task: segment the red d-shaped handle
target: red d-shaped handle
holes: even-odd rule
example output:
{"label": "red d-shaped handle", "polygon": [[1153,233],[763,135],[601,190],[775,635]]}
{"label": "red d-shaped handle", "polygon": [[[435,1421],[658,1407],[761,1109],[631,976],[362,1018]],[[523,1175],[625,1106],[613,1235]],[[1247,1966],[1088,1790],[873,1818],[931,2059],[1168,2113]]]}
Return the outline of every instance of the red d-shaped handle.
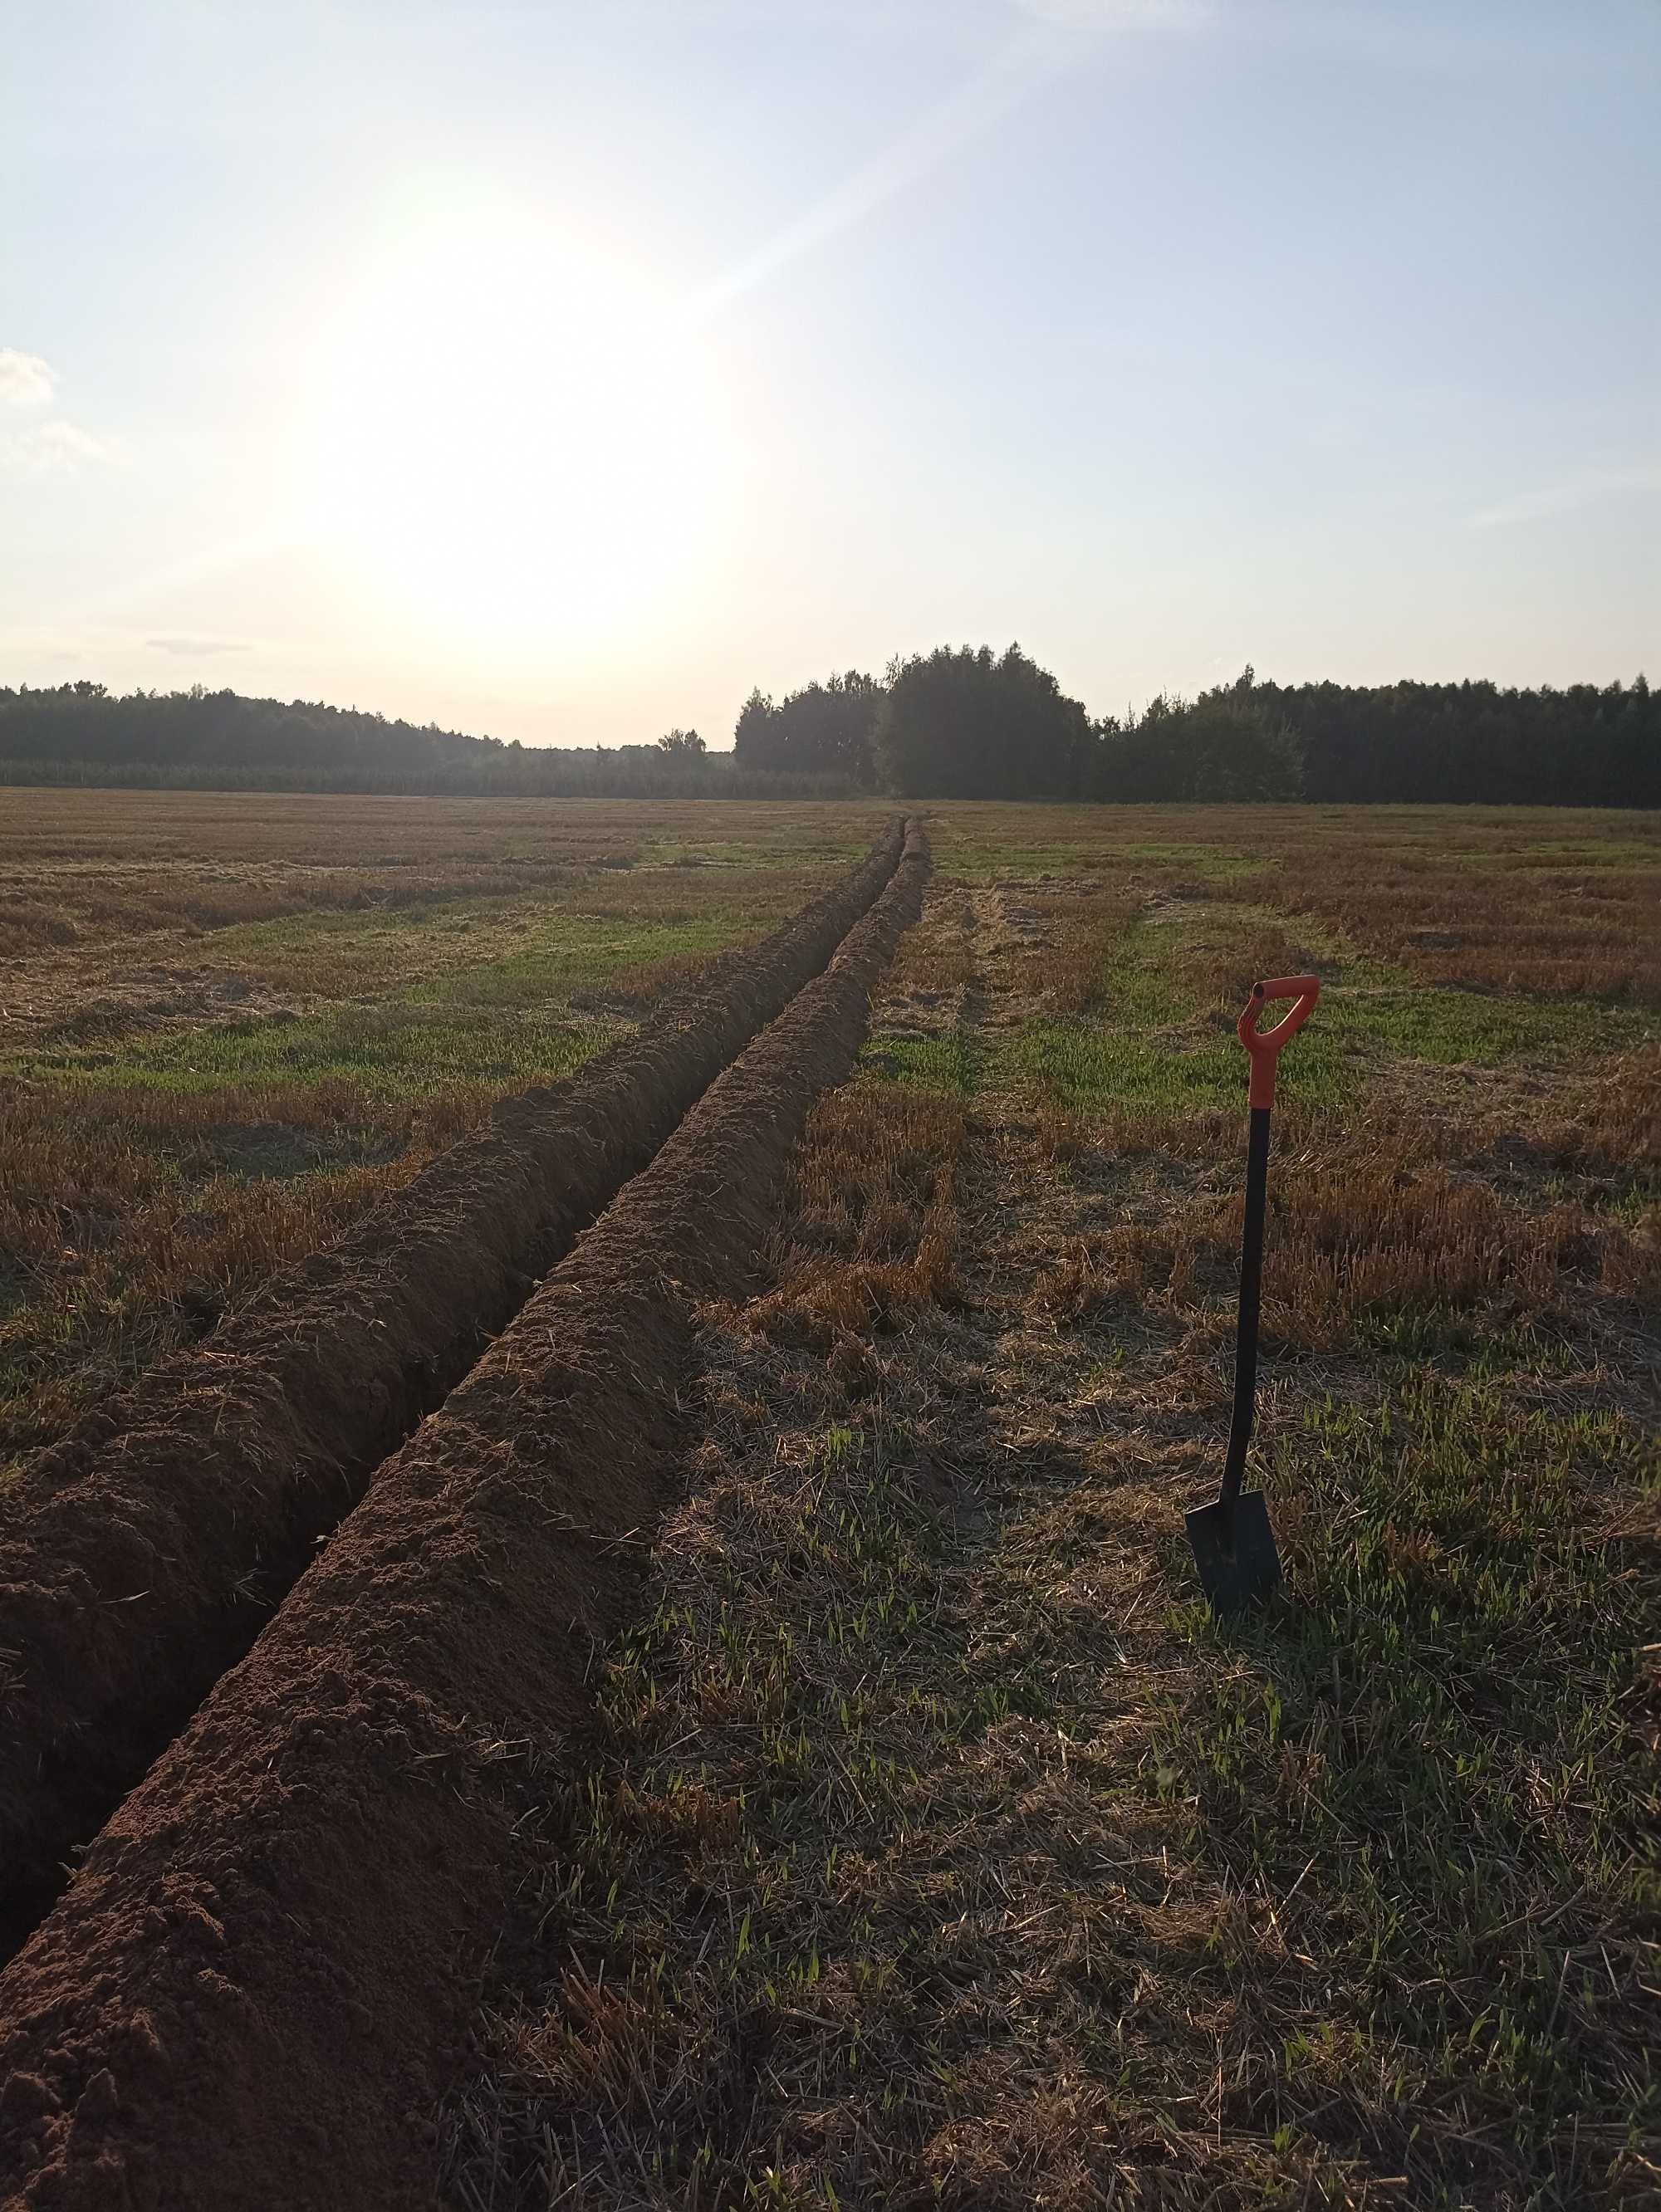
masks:
{"label": "red d-shaped handle", "polygon": [[[1251,994],[1236,1027],[1238,1038],[1251,1058],[1248,1103],[1253,1109],[1271,1107],[1274,1102],[1277,1054],[1304,1024],[1319,996],[1320,984],[1318,977],[1310,975],[1261,981],[1253,985]],[[1270,1030],[1260,1032],[1256,1025],[1264,1002],[1289,998],[1297,1000],[1292,1009]]]}

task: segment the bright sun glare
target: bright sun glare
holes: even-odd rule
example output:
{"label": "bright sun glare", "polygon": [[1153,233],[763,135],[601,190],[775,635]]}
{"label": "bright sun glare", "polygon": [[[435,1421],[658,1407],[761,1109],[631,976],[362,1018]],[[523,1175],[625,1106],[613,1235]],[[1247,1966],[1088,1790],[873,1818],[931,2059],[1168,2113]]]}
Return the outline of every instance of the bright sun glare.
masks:
{"label": "bright sun glare", "polygon": [[732,503],[718,387],[707,343],[682,311],[632,272],[546,225],[499,215],[423,221],[390,256],[384,253],[323,337],[305,439],[313,463],[309,512],[335,558],[349,564],[361,589],[414,626],[440,623],[499,650],[569,649],[649,620],[691,585],[718,542]]}

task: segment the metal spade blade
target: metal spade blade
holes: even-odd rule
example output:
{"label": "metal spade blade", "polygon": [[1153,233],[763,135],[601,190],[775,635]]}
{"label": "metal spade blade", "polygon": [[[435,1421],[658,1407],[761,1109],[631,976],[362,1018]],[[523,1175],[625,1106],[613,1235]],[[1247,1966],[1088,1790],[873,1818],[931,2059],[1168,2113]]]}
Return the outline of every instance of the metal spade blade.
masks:
{"label": "metal spade blade", "polygon": [[1232,1613],[1272,1594],[1282,1581],[1281,1562],[1262,1491],[1254,1491],[1190,1511],[1186,1516],[1186,1526],[1202,1589],[1218,1614]]}

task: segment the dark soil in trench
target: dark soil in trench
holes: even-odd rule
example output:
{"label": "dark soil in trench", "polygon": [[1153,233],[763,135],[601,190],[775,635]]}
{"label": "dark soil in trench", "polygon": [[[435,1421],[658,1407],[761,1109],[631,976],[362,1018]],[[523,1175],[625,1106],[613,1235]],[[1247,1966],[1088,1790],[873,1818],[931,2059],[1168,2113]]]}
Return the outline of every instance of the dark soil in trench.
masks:
{"label": "dark soil in trench", "polygon": [[374,1471],[456,1383],[625,1181],[644,1167],[720,1071],[818,972],[895,872],[903,839],[897,823],[857,870],[760,945],[716,959],[644,1026],[564,1082],[503,1103],[488,1133],[457,1145],[329,1249],[280,1276],[193,1350],[163,1362],[58,1445],[32,1455],[0,1503],[0,1958],[15,1948],[61,1889],[74,1856],[262,1626],[326,1535],[362,1497]]}
{"label": "dark soil in trench", "polygon": [[719,1079],[446,1402],[393,1459],[259,1638],[99,1837],[66,1895],[0,1979],[0,2203],[9,2208],[405,2208],[432,2201],[437,2101],[460,2056],[481,1975],[511,1895],[526,1775],[563,1753],[562,1732],[586,1711],[588,1659],[627,1610],[641,1543],[679,1485],[680,1398],[696,1353],[697,1300],[751,1288],[794,1145],[818,1093],[848,1073],[866,1030],[870,990],[920,906],[927,847],[915,832],[896,878],[825,972]]}

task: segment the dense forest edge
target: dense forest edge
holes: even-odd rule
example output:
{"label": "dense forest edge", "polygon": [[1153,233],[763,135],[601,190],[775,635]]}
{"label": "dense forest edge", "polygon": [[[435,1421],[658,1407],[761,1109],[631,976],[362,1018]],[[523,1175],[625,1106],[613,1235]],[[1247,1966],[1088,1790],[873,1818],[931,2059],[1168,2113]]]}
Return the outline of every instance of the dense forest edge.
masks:
{"label": "dense forest edge", "polygon": [[577,749],[531,747],[318,703],[246,697],[228,690],[115,694],[91,681],[0,690],[0,783],[522,796],[806,798],[881,792],[910,798],[1055,799],[1110,803],[1283,801],[1661,807],[1661,697],[1646,682],[1503,690],[1487,681],[1362,686],[1261,682],[1251,670],[1190,700],[1161,696],[1139,712],[1094,719],[1017,646],[949,648],[893,662],[881,678],[849,670],[774,700],[755,691],[739,713],[731,751],[711,751],[696,731],[674,729],[653,744]]}

